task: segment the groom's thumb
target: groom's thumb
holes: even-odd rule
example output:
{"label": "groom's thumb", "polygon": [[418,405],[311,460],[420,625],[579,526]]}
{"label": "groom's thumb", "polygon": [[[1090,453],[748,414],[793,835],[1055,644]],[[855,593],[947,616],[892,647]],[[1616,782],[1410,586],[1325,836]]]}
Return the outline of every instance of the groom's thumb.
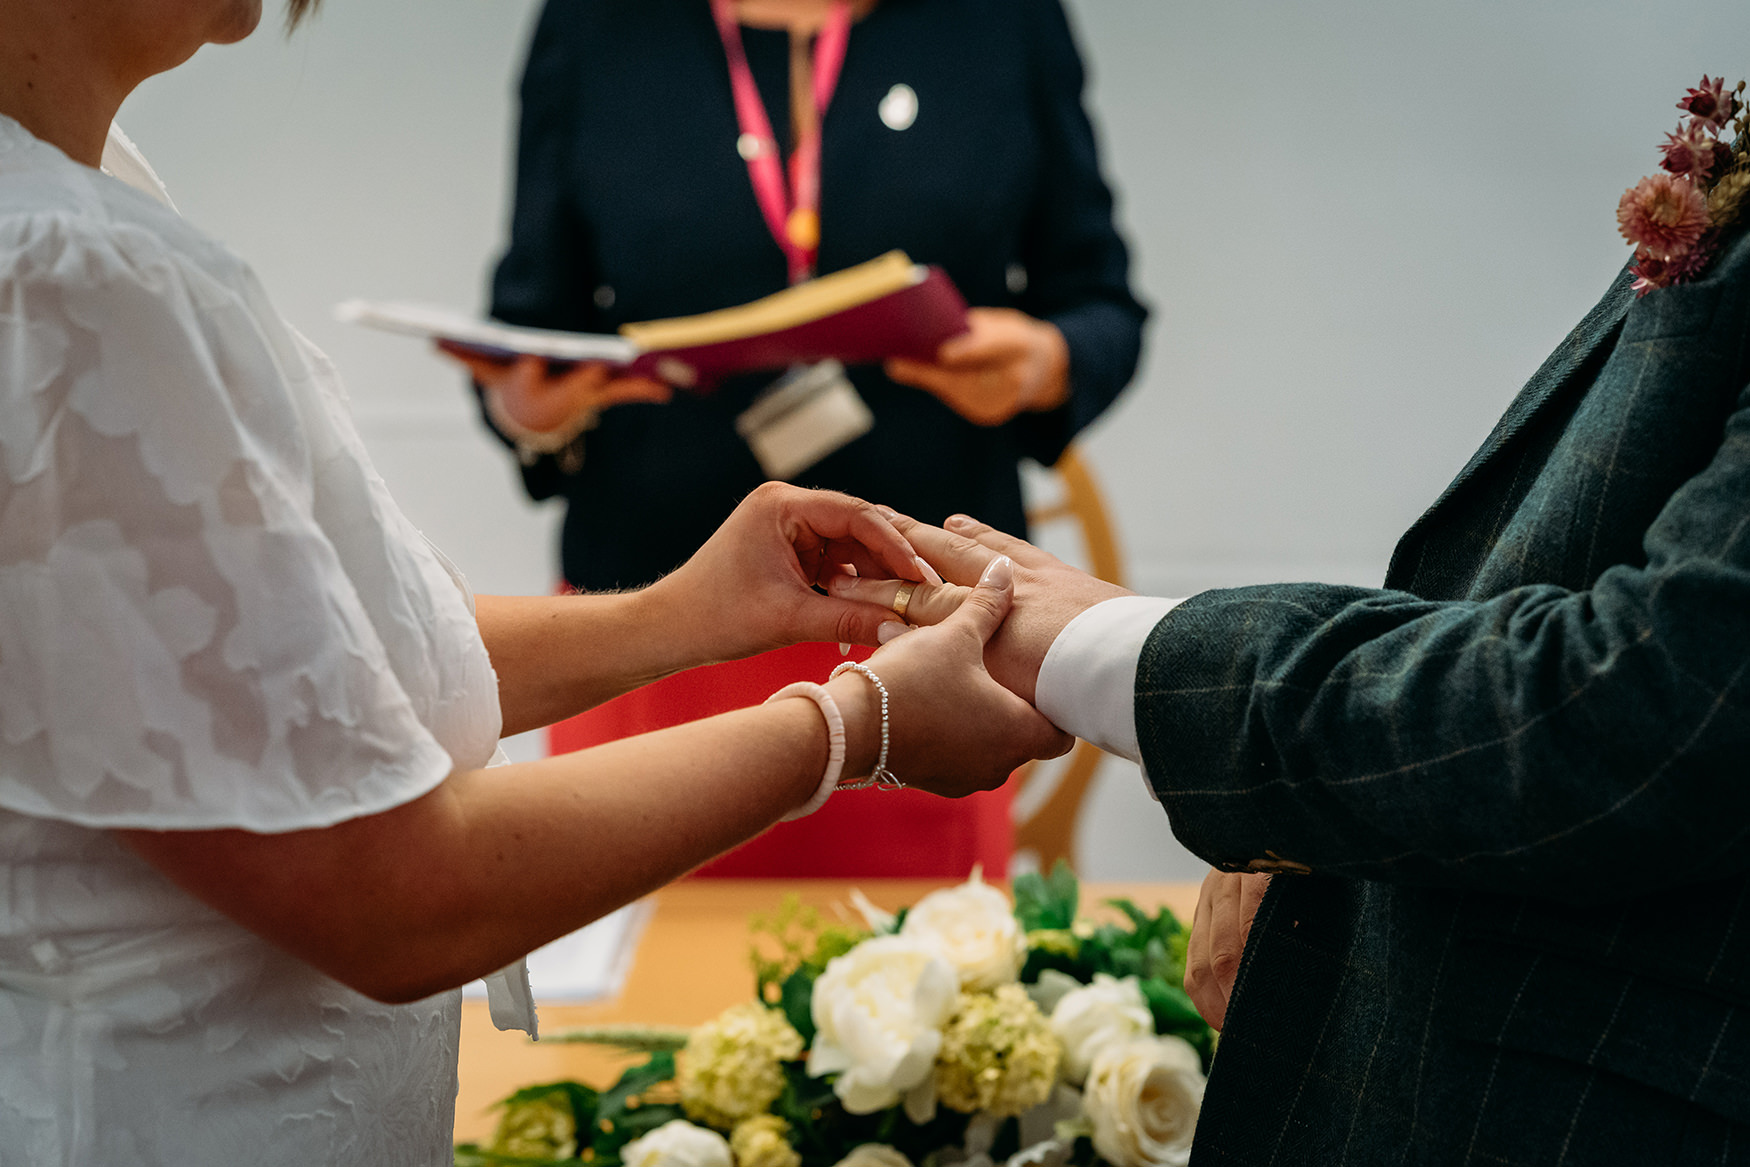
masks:
{"label": "groom's thumb", "polygon": [[987,565],[977,585],[962,604],[956,615],[969,621],[982,642],[988,642],[1009,612],[1013,599],[1013,562],[1008,556],[998,556]]}

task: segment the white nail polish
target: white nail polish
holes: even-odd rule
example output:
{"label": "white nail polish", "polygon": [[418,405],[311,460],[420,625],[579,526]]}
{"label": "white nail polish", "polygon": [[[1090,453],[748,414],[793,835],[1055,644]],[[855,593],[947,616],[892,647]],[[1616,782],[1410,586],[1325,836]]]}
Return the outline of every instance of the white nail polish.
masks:
{"label": "white nail polish", "polygon": [[999,556],[990,562],[983,574],[980,583],[999,589],[1008,589],[1013,583],[1013,563],[1007,556]]}
{"label": "white nail polish", "polygon": [[880,625],[877,632],[878,642],[883,645],[898,637],[914,630],[913,625],[892,621],[887,621]]}
{"label": "white nail polish", "polygon": [[932,566],[920,556],[914,556],[914,564],[918,567],[926,582],[938,586],[943,584],[944,580]]}
{"label": "white nail polish", "polygon": [[839,642],[838,647],[842,658],[848,656],[852,646],[847,642]]}

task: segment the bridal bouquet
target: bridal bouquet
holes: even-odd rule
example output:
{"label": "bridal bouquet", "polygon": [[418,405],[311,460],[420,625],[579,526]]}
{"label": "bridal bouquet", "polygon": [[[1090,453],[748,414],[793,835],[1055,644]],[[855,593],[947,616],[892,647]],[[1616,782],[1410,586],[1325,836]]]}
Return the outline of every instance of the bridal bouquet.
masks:
{"label": "bridal bouquet", "polygon": [[689,1031],[616,1027],[554,1036],[620,1046],[650,1055],[604,1092],[570,1081],[525,1088],[501,1103],[502,1119],[490,1144],[458,1146],[457,1167],[546,1167],[583,1161],[602,1167],[1084,1167],[1182,1167],[1188,1157],[1214,1037],[1181,988],[1188,932],[1168,910],[1149,915],[1127,900],[1109,901],[1117,922],[1096,923],[1078,916],[1078,882],[1062,864],[1048,878],[1030,874],[1014,880],[1014,901],[979,878],[931,894],[895,916],[854,895],[862,923],[828,923],[793,899],[755,925],[756,997]]}

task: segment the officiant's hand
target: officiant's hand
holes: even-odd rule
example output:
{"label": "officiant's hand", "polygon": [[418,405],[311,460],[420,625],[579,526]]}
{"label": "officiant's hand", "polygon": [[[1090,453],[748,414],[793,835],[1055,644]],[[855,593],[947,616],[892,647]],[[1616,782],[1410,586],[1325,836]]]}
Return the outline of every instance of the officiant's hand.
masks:
{"label": "officiant's hand", "polygon": [[543,434],[580,429],[586,419],[608,407],[635,402],[666,404],[673,396],[673,388],[664,383],[645,377],[614,376],[614,366],[599,362],[582,362],[554,374],[543,358],[525,354],[508,361],[495,360],[439,343],[436,347],[465,366],[484,390],[495,397],[498,414],[528,432]]}
{"label": "officiant's hand", "polygon": [[1269,874],[1228,872],[1212,869],[1203,881],[1188,943],[1184,987],[1201,1016],[1213,1029],[1221,1030],[1253,921],[1271,878]]}
{"label": "officiant's hand", "polygon": [[[1133,594],[1127,589],[1100,580],[1069,565],[1021,539],[1005,534],[965,516],[952,516],[943,530],[880,508],[917,551],[949,584],[968,585],[976,581],[991,561],[1003,554],[1015,563],[1014,609],[989,643],[986,658],[991,675],[1031,705],[1040,664],[1059,633],[1080,612],[1106,599]],[[843,596],[877,603],[890,602],[898,586],[896,581],[867,578],[837,585]],[[914,602],[907,612],[913,623],[924,623],[945,605],[948,592],[922,609]]]}
{"label": "officiant's hand", "polygon": [[821,594],[817,589],[849,567],[859,573],[924,584],[924,572],[911,545],[873,505],[843,494],[769,482],[752,492],[685,565],[643,590],[642,597],[652,607],[650,627],[661,629],[665,638],[704,655],[686,665],[734,659],[799,642],[845,642],[873,646],[880,643],[883,624],[896,631],[906,626],[888,605],[863,599]]}
{"label": "officiant's hand", "polygon": [[[1034,759],[1057,757],[1071,749],[1075,739],[1053,727],[1037,710],[991,678],[984,663],[986,644],[1010,613],[1013,594],[1013,564],[996,556],[981,580],[963,592],[964,601],[938,625],[914,630],[891,640],[868,660],[866,667],[880,677],[888,695],[889,752],[886,767],[904,783],[948,798],[999,787],[1019,766]],[[871,680],[857,672],[844,672],[828,685],[843,713],[849,746],[845,774],[859,776],[870,772],[879,744],[881,699]]]}
{"label": "officiant's hand", "polygon": [[931,392],[959,414],[980,426],[999,426],[1022,412],[1053,410],[1069,399],[1069,352],[1058,327],[1011,308],[971,308],[967,315],[969,330],[942,343],[934,363],[892,357],[884,366],[889,378]]}

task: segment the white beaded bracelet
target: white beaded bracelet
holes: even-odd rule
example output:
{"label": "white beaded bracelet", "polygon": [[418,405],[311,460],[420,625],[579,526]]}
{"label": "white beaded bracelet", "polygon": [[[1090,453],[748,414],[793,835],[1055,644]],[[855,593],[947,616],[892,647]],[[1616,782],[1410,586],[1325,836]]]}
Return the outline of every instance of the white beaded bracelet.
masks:
{"label": "white beaded bracelet", "polygon": [[870,774],[864,778],[840,784],[840,789],[853,790],[874,787],[884,790],[905,789],[905,784],[886,768],[890,743],[889,694],[885,685],[876,673],[861,662],[846,661],[835,668],[829,676],[829,681],[847,671],[856,671],[868,679],[879,693],[881,718],[879,755]]}
{"label": "white beaded bracelet", "polygon": [[836,703],[824,686],[813,682],[796,682],[784,687],[766,699],[767,703],[798,696],[809,698],[815,703],[827,723],[829,740],[829,757],[820,785],[809,800],[783,816],[781,821],[791,821],[811,814],[822,806],[837,787],[846,754],[846,736],[843,720]]}

